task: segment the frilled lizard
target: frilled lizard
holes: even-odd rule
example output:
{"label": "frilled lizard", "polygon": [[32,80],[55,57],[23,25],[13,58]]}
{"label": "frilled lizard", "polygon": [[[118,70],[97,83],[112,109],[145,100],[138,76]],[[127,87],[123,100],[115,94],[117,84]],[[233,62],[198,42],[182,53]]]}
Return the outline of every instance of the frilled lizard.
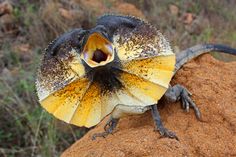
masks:
{"label": "frilled lizard", "polygon": [[91,127],[97,125],[105,117],[110,114],[110,118],[104,128],[106,132],[94,134],[93,138],[100,136],[104,137],[113,132],[120,118],[127,115],[136,114],[141,114],[150,109],[155,123],[156,128],[162,136],[178,139],[174,132],[170,131],[163,126],[156,104],[164,96],[169,100],[173,102],[180,100],[184,109],[188,112],[190,107],[194,109],[197,119],[201,118],[200,111],[190,97],[190,92],[184,87],[178,84],[172,87],[169,84],[172,77],[181,66],[191,59],[204,53],[212,51],[216,51],[236,55],[236,49],[221,45],[209,44],[195,46],[175,55],[172,50],[168,42],[160,32],[149,23],[135,17],[127,16],[106,15],[99,18],[95,27],[89,30],[75,29],[62,35],[49,44],[45,51],[37,76],[36,85],[39,101],[42,106],[50,113],[59,119],[71,124],[79,126]]}

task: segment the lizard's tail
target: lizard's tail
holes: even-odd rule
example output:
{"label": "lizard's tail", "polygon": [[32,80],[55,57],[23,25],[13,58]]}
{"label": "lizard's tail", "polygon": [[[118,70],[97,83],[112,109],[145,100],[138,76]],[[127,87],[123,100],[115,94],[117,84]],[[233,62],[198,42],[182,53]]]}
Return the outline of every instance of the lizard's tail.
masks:
{"label": "lizard's tail", "polygon": [[176,67],[174,73],[176,73],[182,66],[183,65],[190,60],[200,55],[208,52],[215,51],[229,54],[236,55],[236,49],[232,48],[228,46],[217,44],[199,44],[201,45],[197,45],[182,51],[183,52],[179,52],[176,57]]}

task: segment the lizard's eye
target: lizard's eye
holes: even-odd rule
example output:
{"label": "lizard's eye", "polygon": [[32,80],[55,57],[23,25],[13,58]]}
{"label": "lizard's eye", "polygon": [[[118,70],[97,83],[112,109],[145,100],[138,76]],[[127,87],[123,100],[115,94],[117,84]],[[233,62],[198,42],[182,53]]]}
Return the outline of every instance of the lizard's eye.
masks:
{"label": "lizard's eye", "polygon": [[94,33],[89,36],[85,45],[82,53],[81,54],[81,59],[83,59],[89,66],[93,68],[94,67],[102,66],[107,64],[114,60],[114,45],[100,34],[98,33]]}

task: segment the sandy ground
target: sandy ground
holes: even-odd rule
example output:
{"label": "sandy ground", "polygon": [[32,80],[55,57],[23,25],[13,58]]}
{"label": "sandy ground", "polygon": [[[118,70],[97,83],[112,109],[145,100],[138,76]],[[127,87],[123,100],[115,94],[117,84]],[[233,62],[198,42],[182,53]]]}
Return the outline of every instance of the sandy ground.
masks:
{"label": "sandy ground", "polygon": [[173,85],[177,83],[181,84],[187,87],[193,94],[192,98],[201,110],[203,122],[200,122],[195,118],[193,110],[188,113],[181,109],[180,103],[169,103],[164,100],[159,103],[159,110],[165,127],[175,132],[181,141],[167,138],[160,138],[159,132],[154,132],[154,124],[150,112],[146,112],[145,114],[136,116],[131,116],[121,119],[114,134],[110,135],[106,138],[99,138],[94,141],[91,140],[91,136],[95,133],[102,131],[105,121],[100,124],[89,132],[81,139],[74,144],[63,153],[61,157],[126,157],[177,156],[236,156],[236,79],[236,62],[226,63],[216,60],[209,55],[204,55],[192,61],[184,66],[176,75],[171,84]]}

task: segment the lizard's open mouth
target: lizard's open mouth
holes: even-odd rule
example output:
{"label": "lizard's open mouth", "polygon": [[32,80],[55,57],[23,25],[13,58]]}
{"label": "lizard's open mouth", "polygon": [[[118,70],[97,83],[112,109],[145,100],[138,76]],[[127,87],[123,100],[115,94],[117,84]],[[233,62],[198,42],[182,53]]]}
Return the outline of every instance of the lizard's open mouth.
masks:
{"label": "lizard's open mouth", "polygon": [[112,43],[103,37],[101,34],[97,33],[94,33],[90,35],[84,47],[81,57],[91,68],[105,65],[110,62],[113,61],[114,57],[114,51]]}

